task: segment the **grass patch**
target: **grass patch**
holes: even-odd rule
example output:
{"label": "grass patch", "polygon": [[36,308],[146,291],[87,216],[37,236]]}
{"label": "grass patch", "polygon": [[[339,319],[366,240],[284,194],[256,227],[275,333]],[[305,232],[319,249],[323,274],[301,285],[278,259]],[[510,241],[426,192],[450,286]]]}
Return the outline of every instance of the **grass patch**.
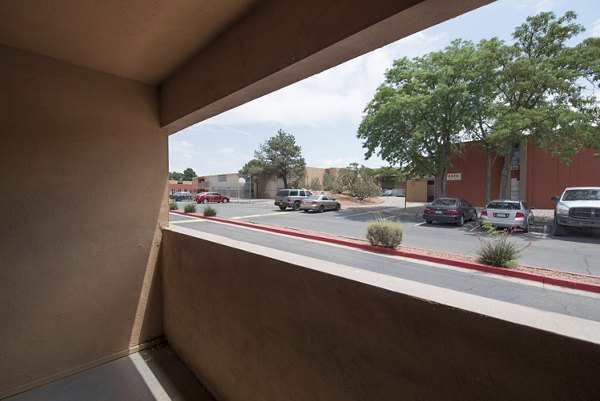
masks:
{"label": "grass patch", "polygon": [[487,241],[482,241],[482,245],[480,249],[476,251],[480,263],[496,267],[511,268],[516,266],[516,261],[521,251],[516,246],[514,242],[508,240],[508,232],[499,233],[488,221],[482,224],[481,228],[493,237]]}
{"label": "grass patch", "polygon": [[217,216],[217,210],[211,206],[205,206],[203,210],[203,216],[213,217]]}
{"label": "grass patch", "polygon": [[497,238],[488,241],[484,241],[482,247],[477,252],[479,262],[488,265],[497,267],[510,268],[516,266],[516,260],[520,252],[514,243],[510,241],[505,237]]}
{"label": "grass patch", "polygon": [[401,223],[382,219],[379,219],[368,222],[366,238],[372,246],[379,246],[389,248],[395,248],[401,243],[403,234],[403,227]]}
{"label": "grass patch", "polygon": [[195,213],[196,211],[196,207],[193,203],[189,203],[185,205],[184,210],[185,213]]}

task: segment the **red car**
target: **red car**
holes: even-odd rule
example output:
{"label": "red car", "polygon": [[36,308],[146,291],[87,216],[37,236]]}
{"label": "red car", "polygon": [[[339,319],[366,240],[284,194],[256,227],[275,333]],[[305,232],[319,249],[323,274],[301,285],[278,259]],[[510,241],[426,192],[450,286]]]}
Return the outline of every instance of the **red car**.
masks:
{"label": "red car", "polygon": [[218,202],[216,203],[224,202],[229,202],[231,197],[214,192],[202,192],[204,193],[200,193],[195,196],[195,201],[198,203]]}

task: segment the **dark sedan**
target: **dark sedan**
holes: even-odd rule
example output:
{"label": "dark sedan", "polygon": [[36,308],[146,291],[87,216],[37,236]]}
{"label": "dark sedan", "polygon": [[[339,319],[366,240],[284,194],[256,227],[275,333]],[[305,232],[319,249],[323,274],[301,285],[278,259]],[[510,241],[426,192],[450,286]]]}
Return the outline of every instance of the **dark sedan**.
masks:
{"label": "dark sedan", "polygon": [[477,212],[473,205],[464,199],[456,198],[438,198],[424,209],[423,216],[424,219],[427,224],[432,224],[433,221],[455,224],[462,227],[465,221],[473,220],[473,221],[477,220]]}

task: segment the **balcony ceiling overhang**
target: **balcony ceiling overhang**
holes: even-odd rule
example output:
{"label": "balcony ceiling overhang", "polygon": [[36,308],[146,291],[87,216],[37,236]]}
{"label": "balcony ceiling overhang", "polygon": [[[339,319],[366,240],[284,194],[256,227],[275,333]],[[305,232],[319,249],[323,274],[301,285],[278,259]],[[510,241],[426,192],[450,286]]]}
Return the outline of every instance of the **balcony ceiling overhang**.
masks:
{"label": "balcony ceiling overhang", "polygon": [[47,56],[79,66],[158,87],[160,91],[159,108],[161,124],[170,133],[222,112],[435,24],[488,3],[493,0],[373,0],[369,1],[359,0],[127,0],[0,0],[0,44]]}

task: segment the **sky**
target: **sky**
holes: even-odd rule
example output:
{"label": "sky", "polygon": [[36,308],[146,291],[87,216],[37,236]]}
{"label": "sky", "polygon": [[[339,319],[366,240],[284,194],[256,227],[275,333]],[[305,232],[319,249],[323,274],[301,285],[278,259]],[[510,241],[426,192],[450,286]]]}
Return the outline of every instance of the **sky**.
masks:
{"label": "sky", "polygon": [[394,60],[404,57],[412,58],[445,48],[453,39],[460,38],[477,42],[484,38],[498,37],[509,42],[515,27],[523,23],[528,16],[544,11],[552,11],[558,16],[571,9],[578,14],[577,22],[585,27],[586,31],[575,38],[576,44],[588,36],[600,36],[600,2],[596,0],[500,0],[402,39],[238,107],[201,122],[169,137],[169,171],[182,171],[190,166],[199,176],[233,173],[237,173],[245,163],[254,158],[254,152],[280,129],[294,136],[309,167],[347,167],[351,162],[375,168],[390,165],[375,155],[365,161],[363,143],[356,135],[365,107],[372,98],[378,86],[383,82],[385,71],[391,67]]}

